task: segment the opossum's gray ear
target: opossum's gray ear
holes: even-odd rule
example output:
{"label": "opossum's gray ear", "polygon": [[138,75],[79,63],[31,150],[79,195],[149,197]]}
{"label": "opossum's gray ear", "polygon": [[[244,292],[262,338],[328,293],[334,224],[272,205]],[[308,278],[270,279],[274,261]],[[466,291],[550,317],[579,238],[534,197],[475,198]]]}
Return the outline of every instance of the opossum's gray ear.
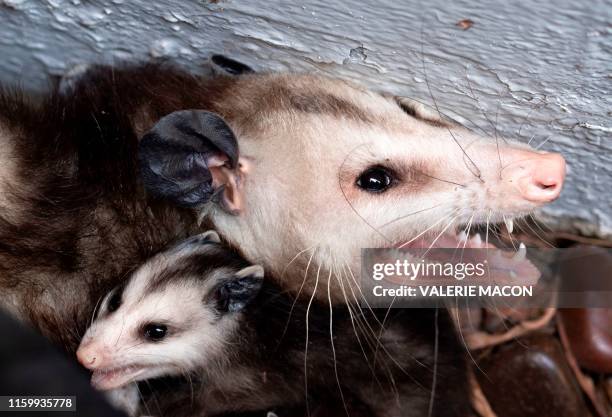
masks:
{"label": "opossum's gray ear", "polygon": [[210,59],[213,72],[223,75],[228,75],[235,76],[243,74],[254,73],[253,69],[247,65],[222,55],[213,55]]}
{"label": "opossum's gray ear", "polygon": [[149,132],[142,137],[139,144],[138,155],[141,177],[147,192],[154,197],[169,200],[183,207],[198,207],[214,200],[230,211],[239,211],[241,207],[241,199],[237,189],[238,143],[231,129],[219,115],[202,110],[184,110],[174,112],[160,119]]}
{"label": "opossum's gray ear", "polygon": [[258,265],[251,265],[239,271],[219,288],[217,295],[219,310],[229,312],[237,312],[241,310],[245,307],[256,297],[260,290],[263,282],[264,274],[264,270],[262,266]]}

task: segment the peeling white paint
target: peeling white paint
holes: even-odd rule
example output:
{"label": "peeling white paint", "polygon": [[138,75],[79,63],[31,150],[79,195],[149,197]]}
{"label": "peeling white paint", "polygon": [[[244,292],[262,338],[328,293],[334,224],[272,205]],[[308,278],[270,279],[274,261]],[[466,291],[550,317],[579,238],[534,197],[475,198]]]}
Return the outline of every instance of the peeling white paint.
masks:
{"label": "peeling white paint", "polygon": [[584,122],[580,122],[582,123],[579,123],[579,126],[587,129],[598,130],[609,133],[612,133],[612,127],[610,127],[595,125],[588,123]]}
{"label": "peeling white paint", "polygon": [[[260,1],[221,1],[213,5],[202,1],[171,0],[163,2],[110,0],[85,1],[71,0],[0,0],[0,80],[44,88],[47,75],[60,75],[72,67],[92,62],[112,62],[168,57],[196,70],[210,53],[222,53],[245,62],[260,70],[316,71],[359,80],[372,87],[432,102],[434,97],[443,111],[469,127],[504,137],[518,138],[547,150],[560,151],[567,157],[570,169],[567,186],[561,198],[543,214],[558,227],[612,237],[612,149],[611,126],[612,34],[610,2],[602,0],[494,1],[490,2],[430,0],[426,2],[349,0],[340,2],[305,0],[296,4],[280,0]],[[466,31],[456,26],[457,21],[470,18],[475,24]],[[429,95],[426,79],[432,87],[433,98]]]}

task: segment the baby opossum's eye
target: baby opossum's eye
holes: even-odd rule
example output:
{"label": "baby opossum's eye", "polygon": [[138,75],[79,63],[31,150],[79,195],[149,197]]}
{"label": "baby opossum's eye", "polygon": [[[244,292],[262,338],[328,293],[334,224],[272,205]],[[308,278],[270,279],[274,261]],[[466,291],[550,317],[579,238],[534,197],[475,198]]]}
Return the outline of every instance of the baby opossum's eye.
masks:
{"label": "baby opossum's eye", "polygon": [[143,332],[144,336],[147,340],[154,341],[160,341],[166,336],[167,332],[167,327],[164,325],[152,323],[148,323],[143,328]]}
{"label": "baby opossum's eye", "polygon": [[113,312],[117,310],[120,307],[121,303],[121,292],[117,290],[115,290],[113,294],[109,300],[107,307],[108,312]]}
{"label": "baby opossum's eye", "polygon": [[371,193],[380,193],[386,190],[393,185],[394,179],[392,173],[386,168],[379,166],[375,166],[370,168],[369,168],[358,177],[356,184],[359,188]]}

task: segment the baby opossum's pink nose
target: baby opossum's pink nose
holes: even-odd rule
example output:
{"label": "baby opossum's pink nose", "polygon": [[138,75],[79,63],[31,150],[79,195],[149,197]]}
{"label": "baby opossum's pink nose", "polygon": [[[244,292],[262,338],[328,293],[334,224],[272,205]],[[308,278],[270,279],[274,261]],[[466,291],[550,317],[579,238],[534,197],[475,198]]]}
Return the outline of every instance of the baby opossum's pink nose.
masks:
{"label": "baby opossum's pink nose", "polygon": [[561,191],[565,177],[566,167],[565,160],[561,155],[554,153],[546,153],[544,154],[532,154],[526,159],[515,163],[508,167],[508,179],[516,184],[521,195],[524,199],[534,203],[547,203],[556,199],[559,195]]}
{"label": "baby opossum's pink nose", "polygon": [[79,348],[77,351],[77,358],[80,363],[84,366],[89,369],[94,369],[98,367],[101,361],[99,351],[95,345],[89,344]]}

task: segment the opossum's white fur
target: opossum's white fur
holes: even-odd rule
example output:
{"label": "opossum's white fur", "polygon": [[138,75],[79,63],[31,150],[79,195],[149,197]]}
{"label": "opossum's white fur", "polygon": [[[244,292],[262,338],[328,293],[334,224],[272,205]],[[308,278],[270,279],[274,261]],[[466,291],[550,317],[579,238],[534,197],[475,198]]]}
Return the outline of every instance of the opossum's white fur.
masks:
{"label": "opossum's white fur", "polygon": [[[329,271],[358,275],[360,248],[387,246],[407,241],[430,227],[437,233],[453,221],[454,225],[470,222],[500,221],[503,217],[521,216],[538,206],[519,197],[516,185],[504,176],[504,168],[537,154],[522,144],[480,137],[463,128],[444,123],[437,125],[423,120],[435,117],[432,113],[415,118],[405,113],[394,98],[375,93],[345,82],[321,77],[276,75],[247,77],[237,81],[236,94],[230,94],[221,107],[240,108],[279,84],[291,91],[314,95],[324,93],[340,97],[366,113],[371,123],[353,118],[314,112],[293,111],[287,106],[263,109],[247,127],[228,119],[239,140],[243,181],[244,207],[240,215],[229,214],[217,208],[207,208],[202,216],[210,218],[220,234],[242,250],[249,260],[263,263],[280,277],[291,262],[292,278],[282,282],[296,292],[302,283],[297,277],[311,275],[305,286],[312,291],[317,274],[324,290]],[[381,194],[370,194],[357,188],[355,182],[360,173],[376,164],[415,167],[414,177]],[[477,167],[472,165],[456,141],[460,143]],[[308,274],[305,268],[312,254],[312,262]],[[418,116],[424,109],[412,106]],[[419,175],[422,170],[429,176]]]}

